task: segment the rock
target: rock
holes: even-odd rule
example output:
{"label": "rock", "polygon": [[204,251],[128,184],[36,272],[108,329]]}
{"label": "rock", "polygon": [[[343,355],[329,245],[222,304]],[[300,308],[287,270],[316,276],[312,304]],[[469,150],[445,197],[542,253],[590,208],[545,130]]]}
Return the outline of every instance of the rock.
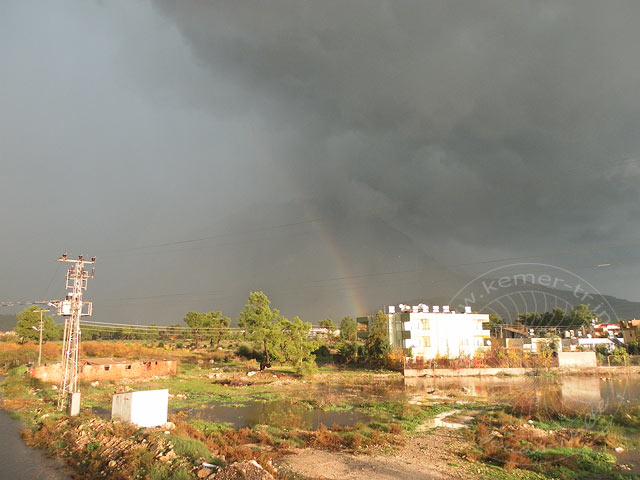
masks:
{"label": "rock", "polygon": [[256,371],[251,371],[247,373],[247,376],[251,377],[252,376],[256,374],[257,373],[259,372]]}
{"label": "rock", "polygon": [[254,460],[235,463],[220,469],[215,473],[209,476],[208,479],[213,480],[274,480],[274,477]]}
{"label": "rock", "polygon": [[172,422],[169,421],[162,425],[162,428],[168,430],[172,430],[176,428],[176,425]]}
{"label": "rock", "polygon": [[57,385],[52,385],[52,390],[56,390],[58,389]]}
{"label": "rock", "polygon": [[172,450],[170,450],[164,455],[159,457],[159,460],[165,462],[167,462],[177,457],[176,453]]}
{"label": "rock", "polygon": [[94,381],[89,384],[93,387],[95,387],[99,386],[100,382],[98,381]]}
{"label": "rock", "polygon": [[624,448],[619,446],[614,449],[615,452],[620,453],[625,451],[625,449]]}
{"label": "rock", "polygon": [[213,471],[206,467],[199,470],[198,469],[197,476],[199,478],[205,478],[209,476],[212,472]]}

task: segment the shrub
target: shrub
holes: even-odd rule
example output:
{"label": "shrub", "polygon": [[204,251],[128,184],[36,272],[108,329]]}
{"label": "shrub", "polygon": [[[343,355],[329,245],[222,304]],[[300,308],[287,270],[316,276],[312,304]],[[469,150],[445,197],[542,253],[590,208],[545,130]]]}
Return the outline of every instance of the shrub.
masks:
{"label": "shrub", "polygon": [[210,461],[212,456],[211,453],[205,444],[198,440],[186,437],[176,435],[172,435],[170,439],[174,446],[175,452],[179,455],[191,458],[196,462],[199,462],[202,458],[205,461]]}
{"label": "shrub", "polygon": [[337,360],[341,363],[346,363],[346,364],[354,362],[358,356],[358,344],[354,341],[341,341],[338,346]]}
{"label": "shrub", "polygon": [[316,357],[330,357],[331,355],[330,349],[329,349],[327,345],[321,345],[320,347],[316,349],[313,353]]}
{"label": "shrub", "polygon": [[242,357],[248,360],[255,360],[259,362],[263,360],[264,356],[263,352],[247,344],[242,344],[238,346],[235,353],[238,357]]}

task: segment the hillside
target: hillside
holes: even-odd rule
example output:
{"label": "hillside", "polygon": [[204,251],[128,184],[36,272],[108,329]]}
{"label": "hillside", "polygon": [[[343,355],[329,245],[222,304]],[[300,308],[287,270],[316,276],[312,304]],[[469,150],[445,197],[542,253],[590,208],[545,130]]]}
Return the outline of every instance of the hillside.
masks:
{"label": "hillside", "polygon": [[[488,295],[471,305],[474,311],[481,313],[495,313],[499,315],[507,322],[511,322],[518,318],[518,313],[551,311],[555,306],[566,310],[581,303],[585,303],[593,310],[600,314],[602,321],[616,321],[620,319],[626,320],[640,317],[640,303],[607,295],[595,295],[591,300],[583,301],[574,295],[573,291],[550,288],[535,284],[517,286],[500,289],[499,295]],[[461,297],[452,302],[451,298],[425,296],[425,298],[408,300],[403,302],[412,306],[421,303],[429,305],[444,305],[451,304],[452,308],[461,308]]]}

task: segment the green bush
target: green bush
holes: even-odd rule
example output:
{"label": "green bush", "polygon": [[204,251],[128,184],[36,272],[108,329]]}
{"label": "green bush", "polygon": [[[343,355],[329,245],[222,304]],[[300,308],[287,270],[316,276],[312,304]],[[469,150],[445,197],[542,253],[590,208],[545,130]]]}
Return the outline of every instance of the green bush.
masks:
{"label": "green bush", "polygon": [[264,359],[264,355],[262,351],[258,350],[251,346],[247,344],[242,344],[238,346],[235,353],[239,357],[243,357],[248,360],[254,359],[260,362]]}
{"label": "green bush", "polygon": [[352,363],[357,359],[358,355],[358,344],[354,341],[342,341],[338,346],[337,361],[341,363]]}
{"label": "green bush", "polygon": [[197,440],[181,436],[173,435],[169,438],[173,444],[176,454],[190,458],[196,462],[200,462],[201,458],[208,462],[212,461],[212,455],[211,453],[205,444]]}
{"label": "green bush", "polygon": [[553,449],[535,450],[527,451],[527,456],[533,461],[547,468],[551,467],[559,468],[564,467],[575,472],[580,471],[591,474],[603,474],[612,472],[615,462],[615,457],[607,453],[599,452],[587,447],[577,448],[563,447],[551,448]]}
{"label": "green bush", "polygon": [[316,350],[312,352],[316,357],[330,357],[331,353],[329,347],[326,345],[321,345]]}

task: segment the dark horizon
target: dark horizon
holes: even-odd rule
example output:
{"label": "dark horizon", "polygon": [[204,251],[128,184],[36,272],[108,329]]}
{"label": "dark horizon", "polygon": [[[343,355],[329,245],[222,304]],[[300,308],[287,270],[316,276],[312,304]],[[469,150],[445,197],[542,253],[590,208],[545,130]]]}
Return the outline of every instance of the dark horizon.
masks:
{"label": "dark horizon", "polygon": [[180,322],[186,311],[221,311],[235,319],[250,291],[263,290],[283,314],[315,323],[326,317],[357,316],[373,305],[397,304],[412,298],[451,298],[472,279],[504,264],[529,262],[564,268],[607,295],[640,302],[635,280],[638,276],[640,145],[640,100],[637,95],[640,3],[628,1],[610,5],[599,2],[409,2],[358,1],[327,3],[280,1],[253,4],[150,1],[134,2],[62,2],[8,1],[0,5],[0,79],[0,211],[3,224],[0,301],[55,299],[64,296],[64,268],[54,261],[60,254],[97,256],[96,273],[85,296],[95,304],[94,320],[166,324]]}

